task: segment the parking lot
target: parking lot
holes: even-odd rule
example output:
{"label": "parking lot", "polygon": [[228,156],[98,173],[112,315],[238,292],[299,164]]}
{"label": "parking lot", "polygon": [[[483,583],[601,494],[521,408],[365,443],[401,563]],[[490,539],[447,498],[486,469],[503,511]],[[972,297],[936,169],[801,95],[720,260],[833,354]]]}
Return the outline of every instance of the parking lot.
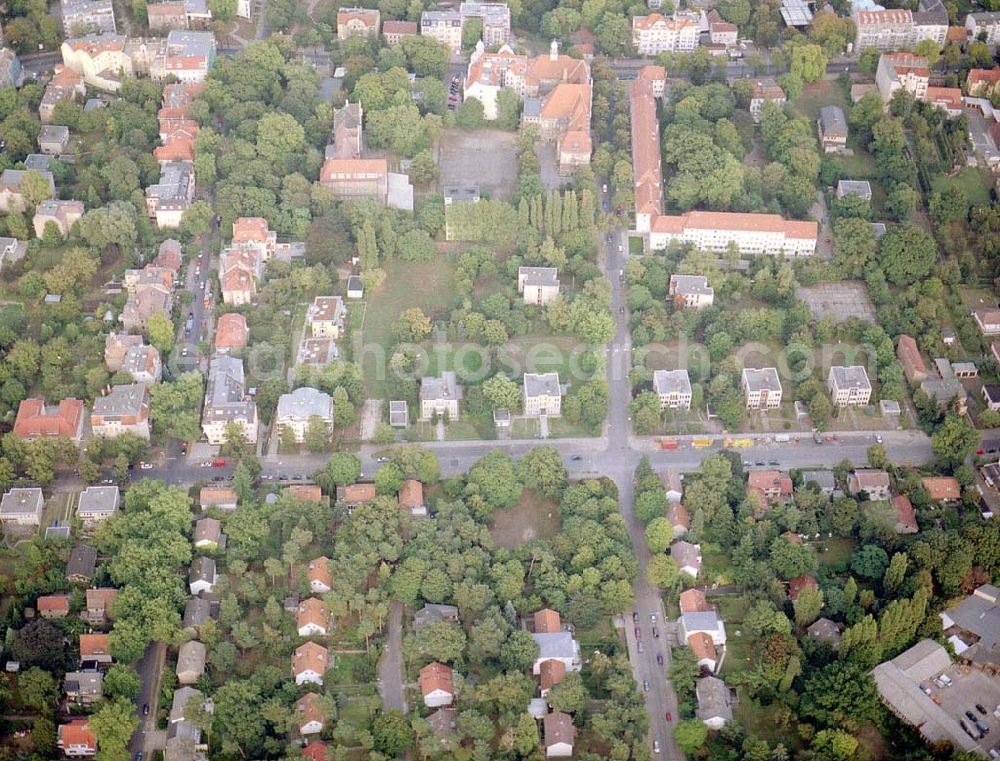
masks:
{"label": "parking lot", "polygon": [[859,282],[828,282],[809,287],[800,287],[795,294],[807,304],[814,319],[819,320],[831,316],[839,322],[846,321],[849,317],[854,316],[873,324],[876,320],[875,308],[868,295],[865,285]]}
{"label": "parking lot", "polygon": [[[990,730],[978,743],[986,753],[995,748],[1000,748],[1000,719],[993,713],[1000,705],[1000,680],[992,678],[983,672],[969,667],[955,664],[945,673],[952,681],[952,686],[941,687],[933,681],[922,684],[930,698],[944,710],[957,723],[961,720],[975,732],[972,723],[964,713],[970,711],[977,720]],[[985,716],[975,707],[980,704],[987,712]]]}
{"label": "parking lot", "polygon": [[467,131],[459,129],[445,130],[443,137],[439,142],[440,150],[441,188],[478,186],[481,194],[494,199],[505,200],[511,197],[516,187],[518,167],[516,153],[517,133],[490,129]]}

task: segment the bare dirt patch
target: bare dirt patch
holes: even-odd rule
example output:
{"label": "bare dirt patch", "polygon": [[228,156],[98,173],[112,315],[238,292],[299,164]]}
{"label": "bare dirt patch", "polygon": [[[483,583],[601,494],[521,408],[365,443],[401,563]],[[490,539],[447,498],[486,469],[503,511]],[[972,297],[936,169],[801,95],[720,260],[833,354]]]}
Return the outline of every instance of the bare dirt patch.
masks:
{"label": "bare dirt patch", "polygon": [[460,129],[450,129],[445,131],[439,143],[439,160],[442,188],[478,186],[481,193],[494,199],[505,200],[512,196],[517,182],[516,134],[500,130],[486,129],[467,131]]}
{"label": "bare dirt patch", "polygon": [[800,287],[795,294],[807,304],[814,319],[820,320],[832,315],[837,321],[842,322],[853,316],[857,317],[871,323],[876,322],[876,312],[865,285],[859,282],[828,282],[809,287]]}

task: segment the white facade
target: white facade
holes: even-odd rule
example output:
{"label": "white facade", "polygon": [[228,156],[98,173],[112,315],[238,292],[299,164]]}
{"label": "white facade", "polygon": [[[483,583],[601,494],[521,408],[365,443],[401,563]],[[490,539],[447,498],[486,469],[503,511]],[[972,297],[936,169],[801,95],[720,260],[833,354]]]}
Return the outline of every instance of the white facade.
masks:
{"label": "white facade", "polygon": [[280,396],[276,411],[275,422],[279,430],[290,430],[295,442],[302,444],[311,419],[317,417],[325,423],[330,430],[333,425],[333,404],[330,395],[309,387],[302,387],[289,394]]}
{"label": "white facade", "polygon": [[864,406],[868,404],[871,396],[872,388],[864,366],[835,366],[830,368],[827,384],[833,403],[839,406]]}
{"label": "white facade", "polygon": [[775,409],[781,406],[782,388],[776,368],[744,368],[741,378],[741,385],[744,395],[747,409]]}
{"label": "white facade", "polygon": [[561,404],[562,392],[558,374],[554,373],[534,374],[526,373],[523,378],[523,393],[524,415],[531,417],[538,417],[542,416],[557,417],[561,416]]}
{"label": "white facade", "polygon": [[681,369],[672,371],[662,370],[655,370],[653,380],[654,390],[659,399],[661,410],[672,409],[679,409],[690,410],[692,398],[692,391],[687,370]]}
{"label": "white facade", "polygon": [[426,707],[433,708],[450,705],[453,701],[453,695],[445,690],[439,688],[432,691],[425,695],[423,699]]}
{"label": "white facade", "polygon": [[788,221],[777,215],[718,212],[691,211],[679,216],[659,215],[653,218],[649,235],[650,247],[655,250],[665,250],[671,242],[690,244],[701,250],[724,253],[732,243],[743,255],[762,255],[808,256],[815,253],[818,231],[816,222]]}
{"label": "white facade", "polygon": [[640,55],[649,56],[664,52],[692,52],[698,45],[699,29],[697,24],[690,19],[682,17],[669,18],[657,13],[648,15],[633,17],[633,43]]}

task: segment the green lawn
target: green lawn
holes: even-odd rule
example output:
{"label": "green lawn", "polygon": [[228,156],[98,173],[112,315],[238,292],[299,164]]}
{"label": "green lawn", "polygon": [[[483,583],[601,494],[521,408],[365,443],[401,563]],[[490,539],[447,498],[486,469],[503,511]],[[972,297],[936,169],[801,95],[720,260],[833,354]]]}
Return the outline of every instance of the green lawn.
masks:
{"label": "green lawn", "polygon": [[838,105],[847,112],[851,105],[846,94],[836,81],[830,80],[821,80],[817,82],[805,85],[800,96],[792,102],[792,107],[797,111],[813,121],[817,119],[821,108],[827,105]]}
{"label": "green lawn", "polygon": [[427,375],[437,375],[446,370],[452,370],[478,380],[492,375],[496,369],[517,375],[523,372],[559,372],[562,382],[575,382],[586,380],[579,368],[579,359],[584,346],[578,338],[567,336],[528,335],[513,338],[506,344],[494,350],[482,346],[461,342],[437,344],[431,341],[422,344],[427,353]]}
{"label": "green lawn", "polygon": [[853,539],[847,538],[832,538],[815,545],[817,560],[821,566],[834,566],[848,563],[857,543]]}
{"label": "green lawn", "polygon": [[526,489],[517,505],[509,510],[498,510],[494,516],[494,521],[490,529],[491,536],[500,545],[509,549],[514,549],[523,542],[538,538],[549,539],[557,534],[561,524],[558,506],[555,502],[545,499],[533,491]]}
{"label": "green lawn", "polygon": [[421,308],[432,320],[445,318],[454,298],[453,280],[454,276],[454,264],[450,257],[442,255],[428,262],[406,262],[395,259],[385,262],[386,279],[380,287],[371,291],[366,301],[361,362],[370,397],[384,397],[385,372],[388,362],[388,352],[396,342],[391,328],[403,310],[413,307]]}
{"label": "green lawn", "polygon": [[932,186],[934,190],[939,192],[949,187],[957,187],[963,192],[970,204],[989,204],[991,183],[988,174],[976,167],[965,167],[954,176],[940,175],[935,176],[932,181]]}

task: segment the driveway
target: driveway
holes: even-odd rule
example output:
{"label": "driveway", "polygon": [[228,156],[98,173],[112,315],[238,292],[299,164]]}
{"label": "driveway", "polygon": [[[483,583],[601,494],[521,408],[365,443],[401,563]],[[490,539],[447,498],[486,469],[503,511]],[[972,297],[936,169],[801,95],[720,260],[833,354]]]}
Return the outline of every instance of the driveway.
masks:
{"label": "driveway", "polygon": [[393,601],[390,606],[388,621],[388,635],[384,652],[378,668],[379,678],[379,689],[384,710],[397,709],[405,714],[408,710],[406,702],[404,678],[401,649],[403,605],[397,601]]}

